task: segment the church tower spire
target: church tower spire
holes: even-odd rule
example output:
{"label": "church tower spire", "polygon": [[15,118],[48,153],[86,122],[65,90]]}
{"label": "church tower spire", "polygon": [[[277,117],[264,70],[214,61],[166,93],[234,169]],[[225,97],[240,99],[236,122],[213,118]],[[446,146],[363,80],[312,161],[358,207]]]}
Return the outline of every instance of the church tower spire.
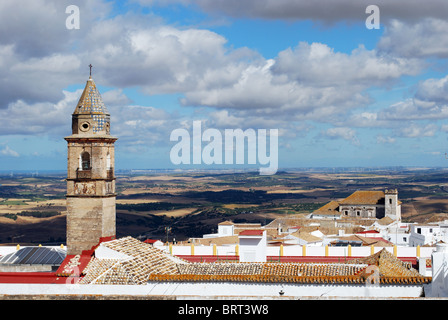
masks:
{"label": "church tower spire", "polygon": [[116,232],[116,210],[115,205],[116,201],[114,167],[114,144],[117,138],[110,135],[110,115],[91,76],[91,64],[90,67],[90,76],[72,115],[72,135],[65,138],[68,144],[67,200],[67,254],[80,254],[84,250],[89,250],[103,238],[115,238]]}

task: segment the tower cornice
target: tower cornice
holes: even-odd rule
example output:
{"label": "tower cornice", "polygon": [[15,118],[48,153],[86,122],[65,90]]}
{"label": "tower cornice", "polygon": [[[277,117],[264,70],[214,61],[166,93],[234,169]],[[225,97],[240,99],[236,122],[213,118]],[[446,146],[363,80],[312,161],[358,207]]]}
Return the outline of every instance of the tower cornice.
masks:
{"label": "tower cornice", "polygon": [[75,142],[73,141],[79,142],[86,141],[93,142],[97,141],[98,142],[104,142],[108,140],[110,140],[110,142],[115,142],[119,138],[108,135],[99,135],[91,136],[79,135],[76,134],[69,136],[63,138],[68,142]]}
{"label": "tower cornice", "polygon": [[66,198],[114,198],[118,195],[115,193],[114,194],[102,195],[78,195],[66,194]]}

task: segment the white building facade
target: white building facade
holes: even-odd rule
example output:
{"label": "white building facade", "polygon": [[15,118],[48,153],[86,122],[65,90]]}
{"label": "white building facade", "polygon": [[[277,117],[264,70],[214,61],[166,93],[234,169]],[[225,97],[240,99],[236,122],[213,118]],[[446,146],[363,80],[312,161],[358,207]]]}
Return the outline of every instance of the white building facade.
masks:
{"label": "white building facade", "polygon": [[266,236],[266,230],[247,230],[239,233],[239,246],[240,262],[266,262],[266,249],[267,245]]}
{"label": "white building facade", "polygon": [[409,245],[414,247],[419,246],[430,245],[434,245],[438,242],[442,241],[446,243],[448,242],[448,223],[446,222],[436,224],[417,224],[411,225],[409,240]]}

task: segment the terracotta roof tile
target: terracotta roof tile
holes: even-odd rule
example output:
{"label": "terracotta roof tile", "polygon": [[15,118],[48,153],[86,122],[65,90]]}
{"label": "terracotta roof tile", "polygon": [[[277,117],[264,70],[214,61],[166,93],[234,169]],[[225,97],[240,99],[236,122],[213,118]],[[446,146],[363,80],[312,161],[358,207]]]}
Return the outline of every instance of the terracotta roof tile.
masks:
{"label": "terracotta roof tile", "polygon": [[387,217],[384,217],[378,220],[378,223],[381,225],[388,225],[394,222],[394,220],[389,217],[385,216]]}
{"label": "terracotta roof tile", "polygon": [[374,255],[360,259],[352,260],[347,263],[280,263],[276,262],[260,263],[232,263],[226,262],[204,263],[189,263],[171,256],[158,249],[130,237],[103,243],[109,248],[127,254],[130,258],[122,260],[118,259],[92,259],[84,270],[84,276],[80,283],[87,284],[144,284],[150,281],[180,281],[195,282],[199,281],[262,282],[320,283],[348,284],[365,283],[368,275],[367,270],[369,265],[377,265],[380,275],[380,283],[391,284],[419,284],[431,282],[431,278],[422,276],[408,264],[402,262],[384,249]]}
{"label": "terracotta roof tile", "polygon": [[231,221],[227,220],[225,221],[218,224],[219,225],[233,225],[235,224]]}
{"label": "terracotta roof tile", "polygon": [[340,204],[336,201],[332,201],[330,202],[318,209],[313,212],[313,214],[322,215],[340,215],[340,212],[338,211],[339,205]]}
{"label": "terracotta roof tile", "polygon": [[369,205],[384,204],[384,201],[385,195],[383,191],[360,191],[358,190],[348,197],[338,203],[341,205],[343,204],[346,205]]}
{"label": "terracotta roof tile", "polygon": [[239,231],[239,235],[246,236],[262,236],[263,234],[263,230],[244,230],[240,232]]}
{"label": "terracotta roof tile", "polygon": [[181,259],[169,256],[162,251],[138,240],[131,237],[122,238],[101,244],[120,253],[127,254],[130,258],[125,260],[111,259],[103,259],[93,258],[86,267],[83,272],[85,276],[79,283],[102,284],[142,284],[147,282],[148,276],[153,273],[162,274],[174,274],[178,273],[177,266],[178,263],[186,263]]}
{"label": "terracotta roof tile", "polygon": [[217,244],[215,245],[232,244],[238,244],[239,240],[237,235],[234,235],[230,236],[225,236],[209,238],[195,238],[193,242],[194,244],[203,245],[210,245]]}
{"label": "terracotta roof tile", "polygon": [[322,241],[322,239],[316,236],[315,236],[308,232],[304,231],[297,231],[291,234],[291,235],[298,238],[308,242],[317,242]]}

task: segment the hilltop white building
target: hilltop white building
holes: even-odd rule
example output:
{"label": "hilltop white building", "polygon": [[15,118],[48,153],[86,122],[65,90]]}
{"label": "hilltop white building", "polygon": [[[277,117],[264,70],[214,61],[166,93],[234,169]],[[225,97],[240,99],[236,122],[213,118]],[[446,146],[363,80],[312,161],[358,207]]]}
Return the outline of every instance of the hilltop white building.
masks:
{"label": "hilltop white building", "polygon": [[353,218],[375,218],[380,219],[384,217],[388,217],[396,221],[401,221],[401,203],[398,199],[398,193],[397,189],[387,190],[383,191],[364,191],[358,190],[348,197],[340,201],[332,201],[315,211],[310,216],[310,218],[317,219],[330,219]]}
{"label": "hilltop white building", "polygon": [[435,224],[415,224],[411,225],[409,240],[409,245],[414,247],[427,245],[428,246],[432,246],[441,241],[448,243],[448,221],[444,221],[446,222]]}
{"label": "hilltop white building", "polygon": [[390,219],[389,217],[385,217],[380,219],[372,224],[368,229],[378,231],[382,238],[396,245],[403,246],[409,246],[410,230],[410,226],[413,224],[407,223],[403,223],[399,221]]}

